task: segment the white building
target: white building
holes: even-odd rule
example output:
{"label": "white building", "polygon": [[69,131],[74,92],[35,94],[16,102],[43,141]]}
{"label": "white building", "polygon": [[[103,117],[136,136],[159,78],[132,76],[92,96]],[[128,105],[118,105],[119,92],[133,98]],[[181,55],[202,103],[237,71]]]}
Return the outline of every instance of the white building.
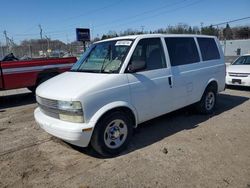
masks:
{"label": "white building", "polygon": [[250,53],[250,39],[243,39],[241,40],[230,40],[220,41],[221,44],[224,52],[225,56],[236,56],[243,55],[249,53]]}

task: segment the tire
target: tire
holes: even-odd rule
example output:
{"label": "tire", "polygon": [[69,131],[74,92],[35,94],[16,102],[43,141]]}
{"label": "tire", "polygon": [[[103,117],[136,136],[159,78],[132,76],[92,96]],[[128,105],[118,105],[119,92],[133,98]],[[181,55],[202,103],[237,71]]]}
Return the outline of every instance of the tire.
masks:
{"label": "tire", "polygon": [[208,86],[203,94],[203,95],[200,101],[196,104],[196,108],[199,113],[204,114],[209,114],[213,113],[214,110],[216,105],[217,99],[217,89],[211,85],[209,86]]}
{"label": "tire", "polygon": [[131,118],[129,117],[124,113],[120,111],[116,111],[109,114],[107,115],[98,122],[94,130],[91,140],[91,145],[96,152],[105,157],[111,157],[115,156],[119,154],[126,148],[128,144],[131,139],[133,131],[133,122]]}

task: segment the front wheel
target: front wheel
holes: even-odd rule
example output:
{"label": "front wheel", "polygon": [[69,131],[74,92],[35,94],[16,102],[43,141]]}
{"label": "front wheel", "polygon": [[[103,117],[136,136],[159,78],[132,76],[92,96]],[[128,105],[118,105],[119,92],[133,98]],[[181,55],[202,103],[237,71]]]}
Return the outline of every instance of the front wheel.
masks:
{"label": "front wheel", "polygon": [[196,108],[198,111],[199,112],[203,114],[211,114],[214,110],[216,104],[217,98],[217,93],[215,88],[211,86],[210,86],[208,87],[207,87],[200,101],[196,104]]}
{"label": "front wheel", "polygon": [[93,133],[91,141],[91,144],[95,151],[104,156],[110,157],[113,156],[117,155],[123,151],[126,147],[128,143],[131,138],[133,130],[133,126],[131,118],[124,113],[119,111],[116,111],[106,116],[98,122]]}

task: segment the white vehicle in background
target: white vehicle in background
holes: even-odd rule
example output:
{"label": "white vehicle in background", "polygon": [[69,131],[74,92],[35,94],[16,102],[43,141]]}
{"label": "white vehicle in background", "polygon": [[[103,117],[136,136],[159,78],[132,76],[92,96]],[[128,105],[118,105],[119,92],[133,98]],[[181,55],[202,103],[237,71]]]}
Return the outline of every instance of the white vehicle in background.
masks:
{"label": "white vehicle in background", "polygon": [[173,35],[149,34],[145,35],[125,36],[96,42],[87,50],[70,71],[53,78],[39,86],[36,91],[36,96],[39,107],[35,110],[34,115],[37,122],[45,131],[74,145],[85,147],[90,144],[101,155],[110,156],[119,154],[124,149],[131,139],[133,130],[138,124],[194,103],[201,114],[208,114],[214,111],[217,93],[225,89],[225,69],[224,56],[217,38],[211,36],[197,35]]}
{"label": "white vehicle in background", "polygon": [[246,54],[246,55],[241,56],[235,60],[232,64],[227,67],[226,81],[226,85],[230,85],[245,86],[250,86],[250,54]]}

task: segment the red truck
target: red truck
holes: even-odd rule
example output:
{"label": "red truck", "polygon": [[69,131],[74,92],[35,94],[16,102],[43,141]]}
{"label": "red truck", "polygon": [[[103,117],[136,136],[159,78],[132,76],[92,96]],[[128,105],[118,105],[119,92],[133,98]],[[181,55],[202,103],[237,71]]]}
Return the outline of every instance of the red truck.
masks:
{"label": "red truck", "polygon": [[34,92],[37,86],[43,82],[63,72],[68,71],[77,60],[75,57],[68,57],[66,58],[43,58],[39,59],[21,60],[14,59],[11,61],[7,60],[3,61],[0,61],[0,90],[5,90],[21,88],[27,88],[31,91]]}

